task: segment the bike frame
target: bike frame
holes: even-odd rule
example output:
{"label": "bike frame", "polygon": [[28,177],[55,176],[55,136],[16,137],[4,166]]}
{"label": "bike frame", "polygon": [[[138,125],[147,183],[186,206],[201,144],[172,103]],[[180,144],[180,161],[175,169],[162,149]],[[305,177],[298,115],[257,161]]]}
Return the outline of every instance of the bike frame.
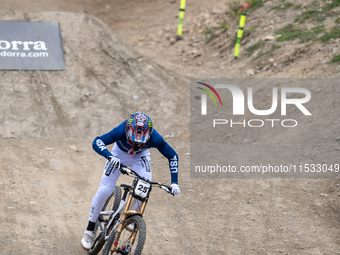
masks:
{"label": "bike frame", "polygon": [[[113,243],[111,247],[111,252],[116,252],[118,249],[117,244],[118,246],[118,241],[121,233],[124,227],[125,220],[131,216],[137,214],[141,216],[143,215],[148,199],[151,189],[151,185],[147,196],[144,200],[141,207],[140,212],[133,210],[129,209],[132,203],[132,201],[134,197],[134,190],[136,186],[138,179],[139,178],[135,178],[133,182],[132,189],[130,189],[129,194],[127,200],[125,204],[125,208],[121,216],[121,218],[118,226],[115,232]],[[136,237],[138,231],[134,231],[131,241],[133,243]]]}
{"label": "bike frame", "polygon": [[[110,215],[110,219],[105,229],[104,236],[104,240],[107,241],[112,231],[116,229],[118,225],[114,226],[110,233],[108,235],[107,231],[114,222],[113,222],[115,218],[119,213],[121,215],[120,222],[124,222],[126,220],[127,216],[129,216],[133,214],[138,214],[142,216],[145,209],[146,203],[143,203],[141,208],[141,212],[138,212],[129,208],[138,200],[134,198],[133,197],[133,190],[136,187],[133,185],[134,186],[129,186],[133,189],[132,190],[124,190],[123,198],[121,199],[120,204],[117,210],[118,211],[102,211],[101,210],[100,215]],[[135,184],[137,179],[136,177],[133,183],[134,184]],[[129,193],[127,197],[127,195],[128,191]]]}

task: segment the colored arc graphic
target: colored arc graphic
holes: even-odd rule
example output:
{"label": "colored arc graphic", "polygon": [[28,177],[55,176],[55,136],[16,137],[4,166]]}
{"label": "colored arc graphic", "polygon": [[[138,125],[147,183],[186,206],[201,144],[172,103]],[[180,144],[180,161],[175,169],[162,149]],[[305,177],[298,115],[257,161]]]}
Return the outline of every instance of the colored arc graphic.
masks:
{"label": "colored arc graphic", "polygon": [[[221,105],[222,107],[222,102],[220,97],[216,90],[211,86],[207,84],[200,82],[196,82],[207,87],[213,91],[216,95],[218,98]],[[211,96],[213,100],[215,103],[216,106],[217,104],[213,96],[208,90],[198,87],[196,87],[204,91]]]}
{"label": "colored arc graphic", "polygon": [[213,100],[215,104],[216,105],[217,105],[216,101],[213,96],[208,90],[198,87],[197,88],[202,90],[206,92],[206,93],[210,95]]}

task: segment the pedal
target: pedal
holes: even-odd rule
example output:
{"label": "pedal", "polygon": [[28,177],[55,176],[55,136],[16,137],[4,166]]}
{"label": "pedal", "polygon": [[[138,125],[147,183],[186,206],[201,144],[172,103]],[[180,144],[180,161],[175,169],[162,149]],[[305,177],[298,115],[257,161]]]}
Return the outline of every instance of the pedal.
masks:
{"label": "pedal", "polygon": [[124,248],[126,247],[122,247],[123,249],[123,250],[120,248],[118,248],[117,253],[125,255],[128,255],[129,253],[129,251]]}

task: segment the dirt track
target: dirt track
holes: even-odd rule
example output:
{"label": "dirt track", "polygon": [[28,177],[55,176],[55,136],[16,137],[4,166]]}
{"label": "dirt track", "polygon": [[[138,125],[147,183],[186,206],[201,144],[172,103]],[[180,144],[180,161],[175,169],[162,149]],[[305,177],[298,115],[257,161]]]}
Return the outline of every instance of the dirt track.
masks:
{"label": "dirt track", "polygon": [[[145,216],[148,232],[144,254],[336,254],[338,250],[338,210],[337,203],[328,201],[333,198],[337,200],[338,188],[335,180],[283,179],[246,180],[212,179],[202,180],[189,178],[188,167],[188,143],[169,140],[173,144],[181,159],[182,169],[180,176],[182,191],[181,196],[174,198],[169,196],[160,190],[154,190]],[[77,141],[69,138],[62,141],[52,140],[26,140],[6,139],[1,142],[1,166],[3,170],[1,176],[1,220],[2,224],[1,241],[2,254],[78,254],[86,254],[79,248],[79,241],[88,216],[88,208],[98,185],[90,183],[99,183],[103,160],[93,152],[89,141]],[[156,151],[152,151],[154,176],[154,180],[169,180],[168,170],[164,167],[167,163]],[[131,180],[122,178],[120,182]]]}
{"label": "dirt track", "polygon": [[[142,78],[149,65],[153,66],[151,77],[157,82],[172,80],[166,90],[141,82],[146,90],[150,89],[151,93],[146,93],[151,102],[148,111],[155,115],[155,125],[180,155],[180,179],[181,195],[174,198],[159,190],[154,190],[146,211],[147,239],[143,254],[324,254],[340,254],[339,209],[340,180],[333,179],[191,179],[189,172],[188,102],[185,97],[188,91],[182,95],[178,91],[178,85],[183,90],[187,84],[174,73],[156,65],[152,61],[185,75],[198,74],[207,77],[215,75],[216,61],[209,59],[208,63],[203,65],[189,64],[176,54],[187,42],[180,42],[171,48],[167,42],[146,43],[148,35],[168,26],[176,27],[177,21],[175,17],[179,3],[148,1],[75,1],[69,2],[46,1],[42,4],[35,1],[14,1],[5,0],[0,8],[33,11],[87,12],[102,20],[127,43],[152,60],[145,59],[146,65],[137,64],[132,67],[140,71]],[[66,120],[64,127],[55,109],[50,111],[50,102],[46,98],[47,88],[40,90],[41,97],[34,100],[45,106],[43,114],[52,118],[43,120],[44,129],[38,129],[40,113],[32,112],[33,123],[20,122],[24,117],[20,111],[20,107],[28,113],[30,104],[26,102],[26,87],[20,86],[20,77],[26,77],[26,73],[1,72],[3,89],[10,84],[15,90],[5,90],[13,103],[2,107],[2,115],[8,114],[12,124],[6,126],[3,118],[0,148],[0,220],[2,224],[0,234],[0,254],[86,254],[79,245],[86,224],[91,201],[99,182],[105,160],[92,151],[91,144],[94,137],[107,131],[117,122],[139,106],[136,101],[124,106],[124,110],[115,111],[113,124],[106,122],[106,112],[101,109],[103,102],[109,102],[117,108],[124,102],[115,102],[116,95],[105,96],[107,89],[103,84],[116,78],[107,74],[106,65],[81,69],[76,68],[89,66],[73,60],[82,59],[69,54],[78,42],[66,37],[66,59],[77,86],[74,90],[74,95],[82,95],[77,98],[55,94]],[[154,180],[170,182],[166,161],[156,150],[152,150]],[[129,101],[138,91],[138,86],[132,87],[135,80],[128,71],[121,75],[132,88],[120,87],[120,91]],[[219,1],[199,5],[197,0],[188,3],[188,18]],[[282,74],[260,73],[258,77],[293,77],[288,66]],[[228,67],[231,72],[245,76],[245,62]],[[323,77],[330,77],[336,68],[326,72],[311,63]],[[338,130],[331,130],[327,142],[332,143],[335,137],[339,137]],[[31,72],[30,85],[39,86],[39,79]],[[42,81],[49,80],[53,84],[54,74],[43,74]],[[82,96],[94,89],[96,98],[86,98]],[[61,79],[58,83],[64,91],[68,88]],[[137,59],[140,55],[127,51],[127,55]],[[73,109],[71,103],[78,100],[78,106]],[[122,178],[119,183],[131,180]],[[331,99],[337,101],[337,94]],[[108,44],[109,51],[114,48]],[[99,123],[92,123],[93,118]]]}

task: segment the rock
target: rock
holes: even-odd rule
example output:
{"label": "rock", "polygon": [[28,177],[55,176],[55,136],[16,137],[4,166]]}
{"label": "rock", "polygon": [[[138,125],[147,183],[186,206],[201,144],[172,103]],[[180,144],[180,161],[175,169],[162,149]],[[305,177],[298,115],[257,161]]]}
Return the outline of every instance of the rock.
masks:
{"label": "rock", "polygon": [[268,35],[266,36],[261,40],[266,41],[272,41],[276,39],[276,37],[272,35]]}
{"label": "rock", "polygon": [[76,146],[72,145],[69,146],[69,147],[72,151],[77,152],[78,152],[78,150]]}
{"label": "rock", "polygon": [[225,7],[227,8],[223,8],[220,12],[220,14],[225,14],[229,11],[229,7]]}
{"label": "rock", "polygon": [[194,36],[192,37],[191,38],[192,42],[194,43],[198,43],[202,41],[201,38],[197,37],[198,36]]}
{"label": "rock", "polygon": [[246,76],[250,76],[254,75],[254,70],[253,69],[249,69],[250,70],[247,70],[246,74],[248,75]]}
{"label": "rock", "polygon": [[170,39],[170,44],[172,45],[176,42],[176,38],[172,37]]}
{"label": "rock", "polygon": [[198,57],[201,56],[201,53],[196,50],[195,50],[191,52],[193,59]]}
{"label": "rock", "polygon": [[170,135],[168,134],[164,136],[165,139],[170,138],[174,138],[174,134],[173,133]]}
{"label": "rock", "polygon": [[213,13],[211,14],[217,14],[221,13],[222,10],[221,10],[216,7],[214,7],[211,12]]}
{"label": "rock", "polygon": [[90,92],[89,92],[83,95],[86,97],[88,97],[94,94],[94,92],[92,91]]}
{"label": "rock", "polygon": [[262,70],[264,70],[264,71],[269,69],[270,65],[266,65]]}
{"label": "rock", "polygon": [[334,200],[336,199],[333,198],[329,199],[329,202],[334,202]]}

